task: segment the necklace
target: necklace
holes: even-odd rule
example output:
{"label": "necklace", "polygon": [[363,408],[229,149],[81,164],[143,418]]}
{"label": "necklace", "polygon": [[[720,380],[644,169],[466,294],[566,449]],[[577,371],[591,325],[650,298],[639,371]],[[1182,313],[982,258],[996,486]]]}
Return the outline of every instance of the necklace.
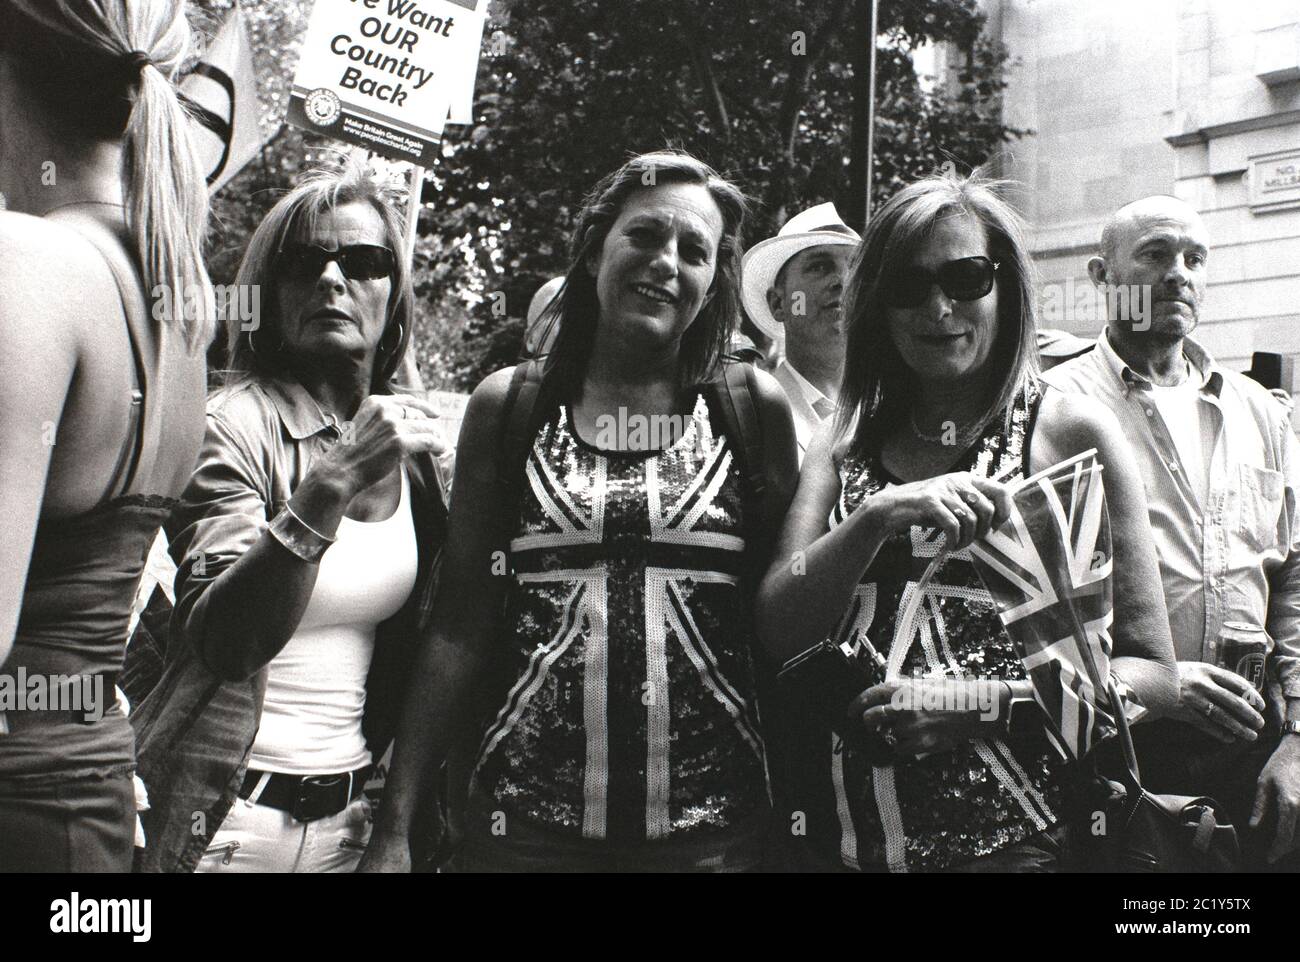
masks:
{"label": "necklace", "polygon": [[118,203],[99,201],[80,201],[65,203],[46,210],[41,216],[44,217],[59,210],[71,207],[82,206],[104,206],[122,209],[123,205]]}
{"label": "necklace", "polygon": [[[916,437],[927,443],[948,446],[961,443],[969,438],[969,428],[965,431],[957,430],[957,425],[955,421],[944,422],[939,432],[931,434],[923,431],[917,424],[914,410],[909,415],[909,423],[911,430]],[[950,437],[950,428],[953,433]]]}
{"label": "necklace", "polygon": [[944,436],[947,432],[946,428],[942,428],[939,432],[932,434],[927,433],[921,430],[916,421],[915,414],[915,410],[909,413],[909,421],[912,432],[916,437],[925,442],[933,444],[940,444],[944,442]]}

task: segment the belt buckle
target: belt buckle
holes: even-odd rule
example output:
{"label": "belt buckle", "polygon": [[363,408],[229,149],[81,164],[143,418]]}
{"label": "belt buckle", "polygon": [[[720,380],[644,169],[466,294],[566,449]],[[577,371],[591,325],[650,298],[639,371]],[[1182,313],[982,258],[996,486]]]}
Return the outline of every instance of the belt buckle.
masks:
{"label": "belt buckle", "polygon": [[[349,772],[345,777],[341,775],[319,776],[307,776],[302,778],[299,783],[297,796],[291,813],[294,819],[301,822],[310,822],[339,813],[346,808],[351,796],[354,774]],[[338,804],[340,787],[345,787],[347,793],[342,796],[342,805]]]}

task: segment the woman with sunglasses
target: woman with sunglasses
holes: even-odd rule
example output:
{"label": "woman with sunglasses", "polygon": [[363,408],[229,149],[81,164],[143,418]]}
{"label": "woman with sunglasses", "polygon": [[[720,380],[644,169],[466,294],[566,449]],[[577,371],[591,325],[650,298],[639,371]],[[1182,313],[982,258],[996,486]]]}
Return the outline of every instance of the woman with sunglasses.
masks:
{"label": "woman with sunglasses", "polygon": [[[902,189],[871,219],[847,286],[848,341],[839,412],[810,448],[775,557],[758,596],[759,632],[774,659],[784,661],[826,638],[875,654],[865,687],[838,722],[812,723],[800,732],[792,781],[795,809],[807,815],[802,850],[808,868],[915,871],[1055,871],[1066,865],[1065,764],[1049,743],[1023,665],[964,549],[1010,515],[1010,484],[1091,447],[1102,461],[1114,543],[1113,674],[1134,700],[1153,710],[1175,699],[1172,649],[1140,476],[1112,415],[1087,399],[1044,390],[1037,376],[1033,280],[1017,214],[980,178],[935,177]],[[916,599],[923,571],[948,551]]]}
{"label": "woman with sunglasses", "polygon": [[156,689],[136,710],[141,773],[150,794],[143,868],[154,870],[317,872],[352,870],[366,847],[370,804],[361,794],[371,768],[387,747],[445,525],[442,486],[432,454],[442,450],[429,404],[390,387],[411,335],[412,291],[408,267],[400,257],[404,224],[380,181],[354,153],[336,170],[320,170],[276,204],[254,233],[235,282],[263,291],[263,312],[246,331],[232,324],[226,385],[209,400],[206,436],[197,471],[167,530],[179,569],[167,667]]}

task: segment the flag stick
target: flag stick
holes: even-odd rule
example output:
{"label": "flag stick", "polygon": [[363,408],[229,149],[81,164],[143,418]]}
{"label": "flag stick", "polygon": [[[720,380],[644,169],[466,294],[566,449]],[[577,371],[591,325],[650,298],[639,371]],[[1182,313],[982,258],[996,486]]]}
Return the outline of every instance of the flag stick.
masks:
{"label": "flag stick", "polygon": [[412,165],[407,214],[406,257],[413,262],[417,234],[418,216],[425,168],[418,165]]}
{"label": "flag stick", "polygon": [[[411,169],[404,254],[412,272],[414,271],[414,259],[419,210],[421,205],[421,195],[425,169],[418,165],[412,165]],[[407,386],[420,391],[425,390],[415,357],[415,338],[413,330],[409,335],[408,348],[397,373],[397,379]]]}

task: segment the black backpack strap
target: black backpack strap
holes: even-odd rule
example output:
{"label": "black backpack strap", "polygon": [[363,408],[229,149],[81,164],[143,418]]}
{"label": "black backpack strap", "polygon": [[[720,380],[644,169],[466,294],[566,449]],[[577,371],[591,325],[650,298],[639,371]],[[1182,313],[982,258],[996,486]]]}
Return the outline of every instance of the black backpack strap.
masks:
{"label": "black backpack strap", "polygon": [[539,404],[543,391],[543,362],[535,359],[520,362],[514,370],[504,403],[497,475],[506,506],[517,506],[523,491],[526,462],[537,427],[536,417],[542,412]]}
{"label": "black backpack strap", "polygon": [[741,469],[747,481],[745,505],[746,522],[752,532],[761,526],[766,483],[762,432],[758,414],[757,393],[754,368],[750,364],[737,361],[724,361],[720,375],[708,384],[715,408],[723,418],[723,429],[736,450]]}

